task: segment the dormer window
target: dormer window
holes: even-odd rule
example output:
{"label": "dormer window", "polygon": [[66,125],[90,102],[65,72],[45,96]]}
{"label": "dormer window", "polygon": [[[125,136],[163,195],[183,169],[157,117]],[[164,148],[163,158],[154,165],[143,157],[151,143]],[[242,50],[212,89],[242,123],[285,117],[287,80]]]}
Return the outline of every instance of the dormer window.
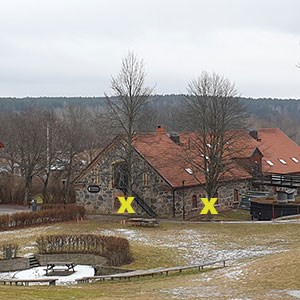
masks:
{"label": "dormer window", "polygon": [[193,174],[193,172],[191,168],[185,168],[185,171],[191,175]]}
{"label": "dormer window", "polygon": [[208,162],[209,158],[208,156],[205,156],[203,154],[200,155],[204,158],[205,157],[205,158]]}
{"label": "dormer window", "polygon": [[292,161],[296,163],[299,163],[299,160],[297,158],[293,157],[291,157]]}
{"label": "dormer window", "polygon": [[278,159],[281,163],[285,165],[286,164],[288,163],[283,159]]}
{"label": "dormer window", "polygon": [[268,160],[266,161],[270,166],[274,166],[274,163],[272,161]]}

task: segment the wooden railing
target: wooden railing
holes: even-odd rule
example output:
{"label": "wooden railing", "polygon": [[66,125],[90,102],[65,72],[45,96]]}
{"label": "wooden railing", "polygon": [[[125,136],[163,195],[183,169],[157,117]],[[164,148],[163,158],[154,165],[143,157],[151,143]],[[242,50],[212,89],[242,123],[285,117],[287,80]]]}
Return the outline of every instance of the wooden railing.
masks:
{"label": "wooden railing", "polygon": [[298,175],[290,175],[274,174],[270,174],[254,180],[255,183],[274,186],[286,187],[295,188],[300,187],[300,176]]}

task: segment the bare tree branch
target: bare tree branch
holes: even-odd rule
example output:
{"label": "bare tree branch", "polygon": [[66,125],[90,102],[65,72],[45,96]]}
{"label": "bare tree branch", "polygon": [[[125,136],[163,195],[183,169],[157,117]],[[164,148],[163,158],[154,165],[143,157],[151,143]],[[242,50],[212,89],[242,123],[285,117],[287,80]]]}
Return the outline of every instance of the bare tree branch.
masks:
{"label": "bare tree branch", "polygon": [[126,147],[126,157],[123,158],[126,165],[126,171],[127,175],[126,182],[126,188],[128,193],[131,193],[133,182],[133,168],[134,162],[133,143],[135,135],[138,130],[141,120],[143,109],[150,100],[149,98],[152,93],[153,89],[145,85],[146,74],[143,60],[138,59],[135,53],[129,52],[127,56],[122,61],[122,67],[120,72],[116,77],[112,77],[111,84],[112,94],[110,97],[106,95],[108,109],[112,116],[122,129],[124,133],[126,142],[125,149]]}

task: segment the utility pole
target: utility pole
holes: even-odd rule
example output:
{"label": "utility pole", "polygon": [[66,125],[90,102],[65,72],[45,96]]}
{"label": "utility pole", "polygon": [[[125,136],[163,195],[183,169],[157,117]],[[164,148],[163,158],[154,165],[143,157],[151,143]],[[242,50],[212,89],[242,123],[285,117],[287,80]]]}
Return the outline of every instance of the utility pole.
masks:
{"label": "utility pole", "polygon": [[185,219],[185,196],[184,185],[185,181],[183,179],[182,184],[182,217],[184,221]]}

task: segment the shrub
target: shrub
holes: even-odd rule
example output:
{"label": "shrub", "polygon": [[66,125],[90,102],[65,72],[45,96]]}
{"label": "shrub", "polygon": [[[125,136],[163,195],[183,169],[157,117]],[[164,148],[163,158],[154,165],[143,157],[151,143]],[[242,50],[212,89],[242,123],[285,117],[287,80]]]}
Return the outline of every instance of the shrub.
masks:
{"label": "shrub", "polygon": [[39,211],[33,212],[25,212],[17,213],[10,215],[0,215],[0,230],[6,230],[14,228],[24,227],[44,224],[51,223],[67,221],[71,221],[81,219],[83,219],[85,215],[85,211],[84,207],[79,206],[75,205],[69,205],[54,209],[47,209]]}
{"label": "shrub", "polygon": [[119,265],[131,262],[130,247],[128,240],[124,238],[111,236],[85,234],[83,235],[52,235],[39,237],[37,241],[37,245],[40,254],[48,254],[71,253],[79,253],[94,254],[102,256],[106,258],[109,265]]}
{"label": "shrub", "polygon": [[2,245],[1,249],[3,254],[3,259],[9,260],[17,257],[17,253],[19,249],[19,245],[15,244],[4,244],[6,245]]}

